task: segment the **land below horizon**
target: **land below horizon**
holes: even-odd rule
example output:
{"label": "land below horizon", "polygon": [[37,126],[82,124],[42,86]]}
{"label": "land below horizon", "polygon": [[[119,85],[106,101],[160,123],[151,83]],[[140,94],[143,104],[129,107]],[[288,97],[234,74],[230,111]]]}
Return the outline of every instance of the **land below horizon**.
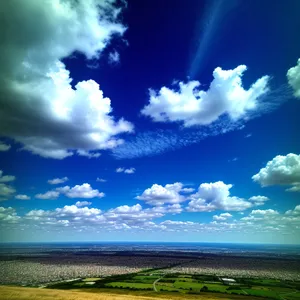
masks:
{"label": "land below horizon", "polygon": [[[85,293],[89,293],[91,299],[126,299],[126,295],[130,294],[138,299],[144,297],[160,299],[231,299],[267,299],[290,300],[300,299],[300,256],[293,250],[280,251],[274,248],[256,249],[249,246],[233,249],[228,246],[222,245],[218,248],[198,246],[194,248],[190,245],[167,246],[158,244],[150,246],[130,244],[73,245],[46,245],[32,246],[2,247],[0,255],[0,282],[4,293],[8,293],[7,299],[28,299],[26,295],[36,295],[34,299],[46,296],[52,300],[57,290],[63,292],[60,299],[83,299]],[[31,288],[27,290],[15,286]],[[18,296],[20,292],[23,296]]]}

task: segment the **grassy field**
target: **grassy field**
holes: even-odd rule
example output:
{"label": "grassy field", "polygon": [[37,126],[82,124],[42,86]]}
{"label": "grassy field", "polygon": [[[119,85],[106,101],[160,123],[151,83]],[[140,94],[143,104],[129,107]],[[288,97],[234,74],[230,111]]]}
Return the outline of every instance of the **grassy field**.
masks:
{"label": "grassy field", "polygon": [[[236,278],[236,285],[225,285],[220,278],[214,275],[187,275],[178,273],[172,274],[161,273],[160,270],[154,271],[153,269],[152,272],[144,272],[129,274],[110,276],[103,278],[88,278],[77,281],[60,283],[49,286],[50,288],[59,289],[80,289],[85,292],[88,289],[92,291],[107,289],[114,292],[118,291],[125,294],[140,292],[152,293],[150,297],[159,297],[164,293],[168,294],[173,297],[172,294],[180,294],[183,299],[193,294],[201,297],[209,293],[216,293],[215,297],[219,298],[226,295],[232,297],[238,296],[244,299],[252,299],[255,297],[262,297],[266,299],[285,300],[300,300],[300,282],[284,281],[269,279]],[[87,284],[92,281],[93,285]]]}
{"label": "grassy field", "polygon": [[182,299],[193,300],[244,300],[249,298],[238,296],[218,295],[207,293],[204,295],[178,295],[170,293],[165,293],[143,292],[145,293],[137,292],[130,292],[130,294],[120,294],[106,290],[87,290],[83,292],[82,290],[74,290],[70,291],[49,289],[45,289],[22,287],[0,286],[0,299],[11,300],[88,300],[86,299],[93,300],[148,300],[152,299],[159,300],[178,300]]}

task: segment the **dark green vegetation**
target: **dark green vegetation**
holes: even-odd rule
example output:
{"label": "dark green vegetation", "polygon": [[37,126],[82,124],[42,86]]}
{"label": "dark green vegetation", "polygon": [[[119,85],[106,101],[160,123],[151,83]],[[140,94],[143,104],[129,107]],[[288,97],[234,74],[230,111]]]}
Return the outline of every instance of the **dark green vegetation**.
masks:
{"label": "dark green vegetation", "polygon": [[159,295],[163,292],[176,293],[192,294],[196,295],[208,293],[213,293],[245,296],[245,299],[252,299],[254,296],[271,299],[288,300],[300,300],[300,282],[269,279],[234,278],[235,282],[229,282],[215,275],[184,274],[178,273],[166,273],[166,269],[151,269],[136,273],[110,276],[98,279],[96,278],[93,282],[82,279],[70,282],[63,282],[49,285],[48,288],[59,289],[88,289],[89,291],[102,289],[106,291],[109,290],[116,290],[121,291],[123,288],[127,294],[130,291],[151,291]]}

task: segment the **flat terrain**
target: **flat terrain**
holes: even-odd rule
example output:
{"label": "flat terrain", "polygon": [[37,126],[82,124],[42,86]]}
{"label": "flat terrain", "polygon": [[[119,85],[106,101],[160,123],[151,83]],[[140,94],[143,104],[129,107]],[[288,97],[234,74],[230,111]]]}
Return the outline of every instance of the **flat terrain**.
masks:
{"label": "flat terrain", "polygon": [[245,253],[240,256],[236,254],[219,254],[183,251],[108,251],[65,249],[38,249],[34,252],[23,252],[21,248],[17,253],[7,251],[0,254],[0,284],[9,285],[0,287],[0,299],[7,300],[71,299],[69,300],[92,299],[192,299],[249,299],[300,300],[300,260],[298,255],[252,255]]}
{"label": "flat terrain", "polygon": [[106,292],[145,295],[160,297],[165,294],[173,299],[174,295],[180,295],[184,299],[189,299],[195,295],[202,297],[209,294],[213,294],[217,299],[227,297],[234,300],[236,296],[242,299],[254,299],[258,297],[281,300],[300,300],[300,282],[287,280],[247,278],[240,277],[230,278],[228,280],[218,276],[209,274],[205,275],[177,273],[165,273],[169,270],[167,268],[158,270],[152,269],[136,273],[110,276],[92,281],[83,278],[73,281],[62,282],[54,284],[50,284],[46,287],[51,289],[76,290],[95,292]]}
{"label": "flat terrain", "polygon": [[[155,300],[164,299],[162,300],[171,299],[178,299],[205,300],[203,299],[212,300],[220,300],[218,299],[227,300],[240,300],[249,299],[244,297],[238,296],[216,295],[207,293],[203,296],[199,295],[196,296],[192,295],[164,295],[160,294],[148,295],[141,295],[132,293],[128,294],[119,294],[104,292],[99,292],[95,291],[92,293],[88,292],[76,291],[72,291],[54,290],[34,288],[15,287],[5,286],[0,286],[0,299],[7,300],[88,300],[86,299],[93,300],[142,300],[157,299]],[[262,297],[257,299],[263,299]]]}

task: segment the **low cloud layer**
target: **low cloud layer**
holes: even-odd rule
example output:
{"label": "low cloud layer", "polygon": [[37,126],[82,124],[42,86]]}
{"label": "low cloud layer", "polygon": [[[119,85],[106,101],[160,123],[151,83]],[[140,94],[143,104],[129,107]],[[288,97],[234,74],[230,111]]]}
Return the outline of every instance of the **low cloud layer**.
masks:
{"label": "low cloud layer", "polygon": [[163,221],[155,220],[173,211],[175,206],[179,208],[179,204],[169,205],[171,206],[144,208],[139,204],[131,206],[125,205],[103,211],[98,208],[84,206],[84,204],[90,206],[90,203],[76,202],[76,205],[67,205],[51,210],[31,210],[21,217],[14,208],[10,207],[6,208],[0,206],[0,216],[1,230],[14,229],[22,230],[22,235],[25,232],[35,232],[37,228],[43,232],[48,231],[64,233],[73,232],[91,233],[100,232],[115,231],[124,232],[128,231],[132,233],[139,232],[147,233],[148,232],[162,233],[173,232],[180,234],[187,232],[192,233],[224,233],[226,232],[248,234],[264,234],[271,235],[275,234],[284,236],[296,234],[299,230],[300,222],[300,204],[293,209],[282,212],[271,209],[262,209],[249,211],[245,216],[239,217],[229,213],[222,213],[219,215],[214,215],[210,221],[204,222],[181,221],[168,219]]}

